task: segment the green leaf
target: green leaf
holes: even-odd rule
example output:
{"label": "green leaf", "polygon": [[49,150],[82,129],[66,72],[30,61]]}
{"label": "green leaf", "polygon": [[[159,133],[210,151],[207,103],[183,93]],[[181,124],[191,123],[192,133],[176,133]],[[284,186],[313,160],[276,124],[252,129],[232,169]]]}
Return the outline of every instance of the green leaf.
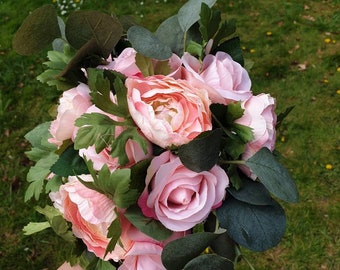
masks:
{"label": "green leaf", "polygon": [[145,179],[147,174],[147,170],[151,162],[152,158],[150,158],[142,160],[130,167],[131,171],[131,180],[130,187],[133,189],[139,190],[138,191],[140,195],[143,191],[145,187]]}
{"label": "green leaf", "polygon": [[107,58],[112,51],[114,47],[120,39],[123,33],[123,29],[118,19],[107,14],[97,11],[84,10],[80,10],[71,13],[66,23],[65,33],[68,41],[74,48],[79,49],[84,45],[91,40],[95,41],[98,48],[102,57]]}
{"label": "green leaf", "polygon": [[30,55],[38,52],[51,43],[56,38],[61,36],[57,18],[57,13],[53,5],[45,5],[35,10],[27,17],[19,28],[14,37],[13,42],[13,47],[16,52],[22,55]]}
{"label": "green leaf", "polygon": [[233,270],[234,266],[233,262],[221,256],[214,254],[203,254],[193,259],[187,263],[183,269],[184,270]]}
{"label": "green leaf", "polygon": [[271,205],[272,203],[272,199],[269,192],[268,191],[263,184],[260,183],[252,180],[245,177],[243,177],[242,182],[242,186],[238,190],[233,187],[231,187],[227,188],[227,191],[236,199],[250,204],[259,205]]}
{"label": "green leaf", "polygon": [[27,181],[30,182],[25,194],[25,199],[24,197],[25,202],[32,198],[34,196],[35,200],[39,200],[40,195],[43,189],[44,183],[45,178],[50,174],[50,167],[57,161],[58,157],[59,156],[52,152],[49,152],[49,154],[45,155],[42,159],[38,160],[35,166],[31,167],[27,175]]}
{"label": "green leaf", "polygon": [[109,253],[115,249],[117,241],[119,240],[120,236],[122,231],[120,222],[119,218],[116,218],[111,224],[108,229],[108,233],[106,237],[111,238],[110,241],[107,246],[104,257]]}
{"label": "green leaf", "polygon": [[30,235],[41,231],[51,227],[50,223],[47,221],[43,222],[31,222],[26,225],[23,229],[24,235]]}
{"label": "green leaf", "polygon": [[281,125],[283,121],[289,114],[294,108],[296,106],[291,106],[289,107],[288,107],[285,111],[281,113],[277,116],[277,120],[276,129],[278,129]]}
{"label": "green leaf", "polygon": [[79,151],[74,149],[73,145],[71,145],[62,153],[56,163],[52,165],[51,169],[50,167],[51,172],[55,173],[57,175],[64,177],[83,174],[87,174],[88,170],[86,164],[83,159],[79,156]]}
{"label": "green leaf", "polygon": [[224,40],[229,36],[235,33],[236,31],[236,23],[234,19],[231,20],[223,22],[220,27],[214,38],[214,49],[218,44],[219,46],[220,42]]}
{"label": "green leaf", "polygon": [[193,171],[198,172],[205,171],[209,171],[217,162],[220,153],[220,149],[222,134],[222,129],[214,129],[216,130],[204,132],[194,139],[187,144],[180,146],[178,150],[178,155],[181,160],[184,166]]}
{"label": "green leaf", "polygon": [[216,3],[216,0],[190,0],[184,4],[180,9],[177,15],[178,17],[179,24],[181,28],[184,33],[188,31],[190,27],[200,19],[200,15],[201,7],[202,3],[204,3],[211,7]]}
{"label": "green leaf", "polygon": [[157,220],[144,216],[140,208],[136,205],[129,207],[124,214],[125,217],[139,230],[145,234],[158,241],[162,241],[167,239],[172,235],[172,231],[166,228],[162,225],[162,223]]}
{"label": "green leaf", "polygon": [[150,76],[154,75],[154,69],[152,61],[152,59],[145,56],[139,53],[137,53],[135,58],[136,64],[141,71],[144,77]]}
{"label": "green leaf", "polygon": [[199,233],[190,234],[182,238],[169,242],[164,248],[161,256],[163,265],[169,270],[180,270],[191,260],[195,258],[201,254],[219,235],[214,233],[206,232],[201,232]]}
{"label": "green leaf", "polygon": [[239,37],[236,37],[229,39],[220,44],[219,46],[212,51],[212,54],[214,54],[218,51],[222,51],[227,53],[231,56],[233,60],[237,62],[242,66],[244,66],[244,62],[242,49],[240,44],[240,40]]}
{"label": "green leaf", "polygon": [[237,243],[251,250],[261,252],[276,246],[280,241],[284,235],[286,224],[286,220],[284,211],[280,205],[273,200],[271,205],[254,205],[239,201],[231,197],[223,202],[222,206],[217,209],[217,216],[221,227],[226,229],[230,237]]}
{"label": "green leaf", "polygon": [[32,130],[25,135],[25,139],[29,141],[33,148],[34,147],[41,148],[42,150],[46,150],[48,152],[56,150],[57,148],[55,145],[48,143],[47,139],[51,137],[49,130],[51,123],[52,122],[47,122],[40,124],[37,126]]}
{"label": "green leaf", "polygon": [[127,35],[128,39],[131,43],[133,48],[139,53],[149,58],[160,60],[166,60],[172,56],[172,52],[170,48],[165,44],[160,41],[155,34],[144,28],[140,26],[133,26],[128,29]]}
{"label": "green leaf", "polygon": [[111,119],[106,115],[99,113],[85,113],[79,118],[75,122],[76,126],[80,127],[76,135],[74,148],[77,150],[88,147],[94,145],[97,153],[101,152],[104,149],[109,146],[115,139],[115,127],[121,124]]}
{"label": "green leaf", "polygon": [[272,194],[278,198],[288,202],[296,203],[298,200],[298,192],[295,184],[291,177],[289,172],[283,165],[278,162],[268,148],[264,147],[254,155],[246,161],[246,165],[257,175],[261,182]]}
{"label": "green leaf", "polygon": [[106,261],[99,259],[97,263],[94,268],[89,267],[88,269],[101,270],[116,270],[116,266],[115,268],[109,261]]}
{"label": "green leaf", "polygon": [[213,38],[219,28],[221,20],[221,15],[220,11],[214,10],[211,9],[207,4],[203,3],[202,3],[201,7],[199,25],[200,23],[200,28],[199,28],[202,35],[204,41],[208,41],[212,38]]}
{"label": "green leaf", "polygon": [[186,49],[187,52],[194,56],[196,56],[200,59],[202,59],[203,55],[203,46],[200,44],[191,40],[188,45]]}
{"label": "green leaf", "polygon": [[45,193],[47,194],[51,192],[55,192],[59,190],[59,187],[63,184],[62,179],[63,178],[57,175],[54,175],[52,178],[47,181],[45,188]]}

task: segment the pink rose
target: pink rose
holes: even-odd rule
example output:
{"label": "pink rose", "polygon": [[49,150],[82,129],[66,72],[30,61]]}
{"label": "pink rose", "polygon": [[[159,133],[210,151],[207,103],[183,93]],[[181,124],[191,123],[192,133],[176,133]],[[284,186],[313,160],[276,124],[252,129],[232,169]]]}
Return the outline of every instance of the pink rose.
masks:
{"label": "pink rose", "polygon": [[142,210],[144,215],[158,219],[167,228],[174,231],[183,231],[191,228],[205,219],[213,209],[219,206],[225,195],[225,190],[229,183],[228,177],[223,169],[218,166],[214,166],[210,171],[205,171],[198,173],[192,171],[188,169],[181,163],[180,158],[167,151],[153,159],[148,169],[146,179],[146,187],[139,199],[138,203]]}
{"label": "pink rose", "polygon": [[240,64],[232,60],[232,58],[227,53],[221,52],[217,52],[216,55],[207,54],[203,60],[203,63],[193,56],[188,53],[184,53],[182,60],[186,70],[185,74],[185,78],[190,81],[193,77],[204,82],[212,88],[209,92],[209,96],[213,103],[221,103],[226,105],[234,101],[242,101],[251,96],[251,81],[247,72]]}
{"label": "pink rose", "polygon": [[[276,135],[276,131],[275,127],[277,119],[275,112],[275,99],[267,94],[259,94],[259,95],[250,97],[250,98],[242,102],[241,106],[244,110],[243,116],[235,121],[236,123],[247,126],[252,128],[254,139],[247,144],[245,151],[242,157],[245,160],[249,159],[252,156],[259,150],[263,147],[267,147],[271,151],[273,151],[275,147]],[[246,167],[242,166],[242,170],[251,178],[256,179],[256,175],[255,175]]]}
{"label": "pink rose", "polygon": [[187,143],[193,139],[203,131],[211,130],[212,126],[209,106],[211,102],[208,97],[208,94],[203,83],[199,87],[193,87],[184,80],[176,80],[170,77],[160,76],[151,76],[144,79],[134,78],[128,78],[126,81],[128,105],[130,113],[135,122],[145,136],[152,142],[164,148],[174,146],[178,146]]}
{"label": "pink rose", "polygon": [[61,146],[64,140],[72,139],[76,129],[74,124],[76,119],[82,115],[91,105],[90,96],[89,94],[90,90],[86,84],[80,83],[77,87],[69,90],[65,91],[60,99],[60,104],[58,107],[58,112],[57,117],[51,124],[50,128],[50,132],[52,136],[48,141],[58,146]]}
{"label": "pink rose", "polygon": [[[94,146],[87,147],[89,148],[79,150],[79,154],[82,158],[85,156],[87,160],[91,160],[93,163],[93,168],[96,170],[100,170],[105,163],[111,171],[113,171],[120,167],[123,167],[119,163],[117,157],[111,157],[111,151],[110,147],[106,148],[99,153],[96,152]],[[152,149],[151,143],[148,142],[148,147],[146,155],[143,150],[138,143],[134,141],[129,139],[125,146],[125,151],[129,160],[128,164],[125,164],[124,167],[129,167],[140,161],[145,159],[151,157]],[[116,116],[106,113],[98,108],[93,104],[85,113],[100,113],[104,114],[108,116],[112,119],[116,121],[123,121]],[[117,126],[115,129],[115,136],[117,137],[123,132],[124,128],[121,126]]]}
{"label": "pink rose", "polygon": [[66,262],[65,262],[56,270],[84,270],[81,266],[77,265],[71,266],[70,263]]}
{"label": "pink rose", "polygon": [[[107,238],[108,229],[113,220],[117,218],[115,211],[115,206],[112,201],[104,195],[86,187],[74,175],[68,178],[69,182],[60,186],[59,192],[51,192],[50,197],[53,202],[54,207],[58,209],[66,220],[72,223],[72,230],[75,236],[83,241],[89,251],[94,253],[99,258],[107,260],[112,259],[116,261],[120,260],[126,252],[117,244],[114,250],[111,252],[104,258],[105,251],[110,239]],[[94,181],[90,175],[80,175],[80,178],[85,181]]]}

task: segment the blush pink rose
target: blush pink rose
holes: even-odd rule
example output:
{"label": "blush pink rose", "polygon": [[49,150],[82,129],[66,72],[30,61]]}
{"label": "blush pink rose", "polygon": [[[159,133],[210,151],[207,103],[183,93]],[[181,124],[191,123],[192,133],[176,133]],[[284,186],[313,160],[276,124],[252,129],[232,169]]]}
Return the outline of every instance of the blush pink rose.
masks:
{"label": "blush pink rose", "polygon": [[[236,123],[250,127],[253,131],[254,139],[247,144],[245,151],[242,157],[243,160],[247,160],[263,147],[267,147],[271,151],[273,151],[275,147],[276,135],[276,129],[275,129],[277,118],[275,111],[276,104],[274,98],[267,94],[259,94],[259,95],[250,97],[250,98],[242,102],[241,105],[244,110],[243,116],[235,121]],[[242,170],[250,177],[253,179],[256,179],[256,175],[254,175],[246,166],[241,166]]]}
{"label": "blush pink rose", "polygon": [[[113,220],[117,218],[115,211],[115,206],[112,201],[104,195],[86,187],[74,175],[68,178],[69,181],[61,186],[58,192],[51,192],[50,197],[53,202],[54,207],[58,209],[62,213],[64,218],[72,224],[72,230],[75,236],[83,241],[89,251],[94,253],[98,257],[105,260],[112,259],[116,261],[120,260],[126,252],[117,244],[114,250],[111,252],[104,258],[106,248],[110,240],[107,236],[108,229]],[[80,178],[85,181],[94,181],[90,175],[80,175]]]}
{"label": "blush pink rose", "polygon": [[[97,153],[94,146],[87,147],[89,148],[79,150],[79,155],[82,157],[86,157],[87,160],[91,160],[93,163],[93,168],[96,170],[100,170],[105,163],[112,172],[122,166],[118,161],[118,157],[112,157],[110,147],[105,148],[99,153]],[[145,153],[138,143],[134,141],[129,139],[125,146],[125,151],[127,155],[129,162],[122,167],[129,167],[140,161],[145,159],[151,157],[152,152],[152,148],[151,143],[147,141],[147,152]],[[101,110],[94,105],[91,105],[85,113],[100,113],[108,116],[112,119],[116,121],[123,121],[120,119],[117,116],[109,114]],[[118,125],[115,129],[115,136],[117,137],[124,131],[124,127]]]}
{"label": "blush pink rose", "polygon": [[142,210],[144,215],[158,219],[167,228],[174,231],[184,231],[189,229],[201,222],[208,216],[212,209],[217,208],[225,197],[225,190],[229,183],[228,177],[223,169],[216,165],[209,171],[203,171],[199,173],[194,172],[188,169],[181,163],[180,158],[167,151],[153,159],[148,169],[146,179],[146,187],[139,199],[138,203]]}
{"label": "blush pink rose", "polygon": [[198,87],[194,88],[184,80],[176,80],[170,77],[160,76],[151,76],[144,79],[134,78],[128,78],[126,81],[128,105],[131,116],[144,135],[153,143],[165,148],[173,146],[178,146],[187,143],[204,131],[211,130],[212,127],[210,109],[209,110],[210,102],[207,92],[203,83]]}
{"label": "blush pink rose", "polygon": [[65,262],[56,270],[84,270],[81,266],[77,265],[71,266],[69,262]]}
{"label": "blush pink rose", "polygon": [[76,130],[75,125],[75,120],[83,114],[92,104],[90,100],[90,88],[85,84],[81,83],[76,87],[71,89],[64,92],[59,102],[57,118],[52,122],[50,128],[50,132],[52,136],[48,141],[58,146],[61,146],[64,140],[72,139]]}
{"label": "blush pink rose", "polygon": [[216,55],[208,54],[204,58],[202,63],[198,59],[186,52],[182,57],[182,61],[185,68],[185,78],[191,82],[192,77],[204,82],[212,88],[209,92],[209,96],[213,103],[221,103],[226,105],[234,101],[243,101],[251,96],[251,81],[247,72],[241,65],[233,60],[229,54],[222,52],[217,52]]}

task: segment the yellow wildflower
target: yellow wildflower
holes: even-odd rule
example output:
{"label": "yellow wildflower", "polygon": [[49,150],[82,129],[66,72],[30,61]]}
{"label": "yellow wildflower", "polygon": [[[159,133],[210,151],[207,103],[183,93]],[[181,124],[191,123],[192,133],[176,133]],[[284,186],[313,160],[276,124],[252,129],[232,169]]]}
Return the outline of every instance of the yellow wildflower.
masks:
{"label": "yellow wildflower", "polygon": [[340,72],[340,67],[338,67],[337,70],[337,72]]}
{"label": "yellow wildflower", "polygon": [[330,43],[331,41],[331,39],[329,38],[325,38],[324,41],[326,44]]}
{"label": "yellow wildflower", "polygon": [[332,164],[326,164],[325,167],[327,170],[332,170],[333,168]]}
{"label": "yellow wildflower", "polygon": [[266,36],[272,36],[272,32],[271,31],[267,31],[266,34]]}
{"label": "yellow wildflower", "polygon": [[340,89],[338,90],[337,91],[336,93],[340,95]]}
{"label": "yellow wildflower", "polygon": [[257,51],[254,49],[250,49],[250,53],[255,53]]}

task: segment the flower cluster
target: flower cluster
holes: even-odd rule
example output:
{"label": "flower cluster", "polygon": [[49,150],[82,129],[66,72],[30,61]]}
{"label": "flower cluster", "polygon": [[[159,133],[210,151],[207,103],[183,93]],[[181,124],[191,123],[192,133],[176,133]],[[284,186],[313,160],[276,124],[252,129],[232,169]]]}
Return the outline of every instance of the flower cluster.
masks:
{"label": "flower cluster", "polygon": [[[130,27],[126,34],[118,21],[114,21],[105,14],[79,12],[67,21],[76,25],[78,18],[99,22],[92,31],[99,31],[95,41],[90,35],[88,41],[80,45],[74,36],[69,36],[61,51],[56,50],[49,53],[48,70],[39,76],[40,80],[63,90],[53,121],[40,125],[26,136],[34,148],[27,155],[37,163],[29,172],[28,179],[31,183],[26,194],[26,201],[32,197],[38,199],[44,185],[53,205],[40,210],[47,218],[50,226],[61,236],[72,243],[80,240],[86,251],[71,263],[85,268],[108,269],[114,265],[120,269],[181,269],[190,264],[200,270],[213,263],[224,269],[238,260],[234,251],[228,257],[221,250],[236,250],[239,244],[259,252],[273,247],[280,241],[285,229],[285,213],[271,195],[292,203],[297,201],[297,191],[287,171],[274,157],[276,129],[283,117],[275,114],[275,99],[266,93],[254,94],[251,89],[251,81],[242,57],[238,37],[226,38],[235,32],[233,22],[221,22],[220,13],[211,8],[216,1],[189,1],[180,9],[178,14],[162,23],[155,34],[137,25]],[[200,39],[190,39],[188,33],[193,29],[202,35]],[[31,222],[25,229],[28,235],[38,230]],[[120,37],[111,43],[112,30]],[[66,25],[66,34],[72,33],[72,25]],[[99,29],[103,20],[110,26]],[[102,34],[105,45],[96,39]],[[211,30],[211,20],[219,24]],[[209,246],[212,254],[202,252]],[[105,44],[114,44],[114,51]],[[64,66],[60,71],[55,66]]]}

